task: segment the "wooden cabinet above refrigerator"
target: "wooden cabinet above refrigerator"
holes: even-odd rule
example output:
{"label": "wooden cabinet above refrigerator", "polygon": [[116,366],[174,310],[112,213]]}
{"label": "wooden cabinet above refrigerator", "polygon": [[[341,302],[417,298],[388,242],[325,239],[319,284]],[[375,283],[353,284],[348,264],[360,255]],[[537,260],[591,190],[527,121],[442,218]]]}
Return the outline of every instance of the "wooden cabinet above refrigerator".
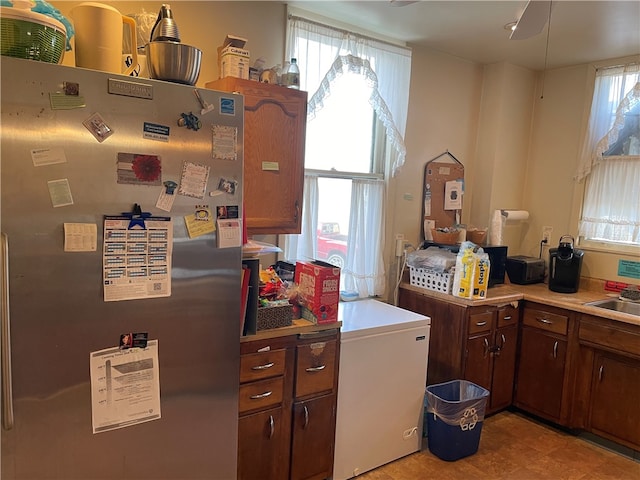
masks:
{"label": "wooden cabinet above refrigerator", "polygon": [[245,219],[249,235],[300,233],[302,209],[307,102],[307,93],[284,87],[231,77],[206,83],[206,88],[243,94],[245,100],[244,121],[245,128],[244,147],[244,183]]}

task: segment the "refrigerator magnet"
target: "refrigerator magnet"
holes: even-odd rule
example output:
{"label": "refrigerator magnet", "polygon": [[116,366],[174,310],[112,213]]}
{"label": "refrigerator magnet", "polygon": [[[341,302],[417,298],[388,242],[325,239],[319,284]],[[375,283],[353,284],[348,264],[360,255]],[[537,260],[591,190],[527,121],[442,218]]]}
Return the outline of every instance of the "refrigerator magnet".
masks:
{"label": "refrigerator magnet", "polygon": [[138,332],[136,333],[125,333],[120,335],[120,340],[119,345],[120,349],[137,348],[146,348],[148,340],[148,332]]}
{"label": "refrigerator magnet", "polygon": [[207,216],[203,218],[202,211],[196,211],[196,213],[184,217],[185,223],[189,237],[191,239],[215,232],[215,225],[212,214],[209,210]]}
{"label": "refrigerator magnet", "polygon": [[238,184],[236,180],[229,179],[221,177],[219,181],[217,189],[222,192],[227,194],[234,195],[236,191]]}
{"label": "refrigerator magnet", "polygon": [[69,182],[67,178],[61,179],[48,181],[47,184],[51,201],[54,208],[65,206],[73,205],[74,203],[70,188]]}
{"label": "refrigerator magnet", "polygon": [[182,172],[177,194],[202,199],[205,195],[206,188],[210,172],[210,167],[205,165],[188,162],[184,162],[182,168]]}
{"label": "refrigerator magnet", "polygon": [[236,127],[224,125],[213,125],[211,130],[212,136],[212,158],[219,160],[229,160],[233,161],[237,160],[237,139],[238,133]]}
{"label": "refrigerator magnet", "polygon": [[114,133],[113,131],[106,123],[99,113],[95,113],[82,123],[93,135],[97,141],[101,143]]}
{"label": "refrigerator magnet", "polygon": [[160,192],[158,199],[156,203],[156,207],[164,211],[170,212],[176,197],[175,190],[178,185],[176,182],[170,181],[166,181],[163,183],[164,187]]}
{"label": "refrigerator magnet", "polygon": [[117,152],[117,183],[122,184],[142,185],[153,186],[162,186],[161,178],[162,168],[162,164],[159,156],[151,154]]}

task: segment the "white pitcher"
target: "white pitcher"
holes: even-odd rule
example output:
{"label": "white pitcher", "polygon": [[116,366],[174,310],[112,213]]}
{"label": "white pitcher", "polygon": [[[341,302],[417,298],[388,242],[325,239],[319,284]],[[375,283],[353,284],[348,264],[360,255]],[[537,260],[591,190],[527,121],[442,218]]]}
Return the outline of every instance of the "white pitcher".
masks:
{"label": "white pitcher", "polygon": [[[70,15],[74,21],[75,35],[75,56],[76,66],[97,70],[128,75],[138,66],[136,28],[135,19],[123,15],[116,9],[108,5],[91,2],[84,2],[71,9]],[[131,36],[130,45],[132,45],[132,62],[128,68],[123,69],[122,53],[123,47],[123,36],[124,24],[129,24],[128,30]]]}

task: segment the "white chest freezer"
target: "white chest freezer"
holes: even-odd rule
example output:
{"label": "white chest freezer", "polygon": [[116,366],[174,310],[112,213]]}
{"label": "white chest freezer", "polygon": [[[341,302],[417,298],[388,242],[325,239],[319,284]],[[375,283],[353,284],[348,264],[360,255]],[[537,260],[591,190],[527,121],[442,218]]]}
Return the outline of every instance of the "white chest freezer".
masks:
{"label": "white chest freezer", "polygon": [[423,407],[426,379],[430,322],[429,318],[376,300],[368,299],[341,303],[339,309],[339,319],[342,323],[334,466],[333,480],[348,479],[421,449]]}

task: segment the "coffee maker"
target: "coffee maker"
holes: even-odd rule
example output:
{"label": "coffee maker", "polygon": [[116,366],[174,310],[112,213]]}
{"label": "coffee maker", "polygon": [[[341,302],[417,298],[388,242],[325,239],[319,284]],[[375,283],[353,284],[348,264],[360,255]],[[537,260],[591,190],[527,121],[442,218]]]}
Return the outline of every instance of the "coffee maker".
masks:
{"label": "coffee maker", "polygon": [[563,293],[574,293],[578,291],[579,286],[581,269],[584,252],[574,248],[574,240],[572,236],[568,235],[564,235],[560,239],[558,248],[551,248],[549,251],[549,282],[548,286],[551,291]]}

